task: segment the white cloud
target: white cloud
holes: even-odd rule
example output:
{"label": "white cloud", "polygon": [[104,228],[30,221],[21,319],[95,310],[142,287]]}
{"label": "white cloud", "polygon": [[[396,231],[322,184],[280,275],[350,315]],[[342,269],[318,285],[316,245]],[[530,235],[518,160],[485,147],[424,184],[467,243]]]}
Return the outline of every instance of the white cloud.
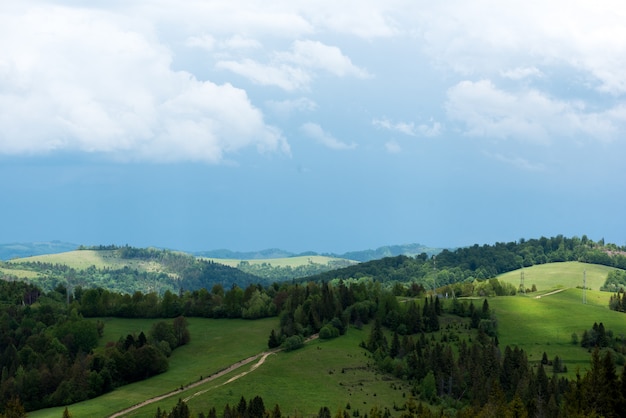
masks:
{"label": "white cloud", "polygon": [[477,82],[463,81],[448,90],[446,108],[449,117],[460,122],[466,127],[465,131],[466,135],[496,138],[515,138],[520,140],[547,143],[558,137],[593,138],[604,141],[613,140],[619,134],[624,134],[625,121],[622,106],[607,111],[597,112],[589,110],[582,101],[567,101],[556,99],[534,89],[526,89],[514,92],[510,92],[499,89],[489,80],[482,80]]}
{"label": "white cloud", "polygon": [[187,72],[171,69],[171,51],[157,42],[150,32],[139,32],[132,29],[143,25],[118,19],[110,14],[86,9],[69,9],[58,7],[37,7],[21,13],[0,15],[0,39],[20,39],[20,42],[4,42],[0,60],[0,154],[39,153],[60,150],[104,153],[127,160],[186,161],[220,162],[226,154],[251,146],[263,151],[289,152],[289,146],[278,130],[265,124],[262,113],[249,102],[246,92],[229,84],[218,85],[209,81],[200,81]]}
{"label": "white cloud", "polygon": [[244,59],[240,61],[229,60],[219,61],[216,65],[217,68],[229,70],[246,78],[257,84],[271,86],[275,86],[287,91],[306,89],[311,81],[311,74],[306,70],[293,66],[284,64],[270,65],[265,65],[251,59]]}
{"label": "white cloud", "polygon": [[375,126],[389,130],[399,132],[406,135],[413,136],[418,136],[432,137],[439,136],[441,133],[442,127],[440,123],[432,120],[430,125],[426,124],[422,124],[416,125],[412,122],[393,122],[385,117],[381,119],[374,119],[371,123]]}
{"label": "white cloud", "polygon": [[371,76],[366,71],[354,65],[348,57],[342,54],[339,48],[314,41],[295,41],[289,51],[275,52],[269,64],[263,64],[249,58],[245,58],[238,61],[234,60],[222,60],[217,62],[216,67],[222,69],[226,69],[245,77],[257,84],[275,86],[287,91],[306,90],[318,71],[324,71],[339,77],[353,76],[359,78],[366,78]]}
{"label": "white cloud", "polygon": [[409,26],[411,21],[418,22],[414,35],[424,42],[424,47],[436,62],[465,76],[489,78],[507,69],[541,67],[549,67],[557,70],[572,69],[583,73],[598,90],[619,95],[626,93],[626,32],[626,10],[620,1],[586,2],[574,2],[559,0],[547,2],[514,0],[505,2],[488,0],[479,3],[460,1],[433,2],[427,7],[418,4],[406,5],[406,18],[400,21]]}
{"label": "white cloud", "polygon": [[310,99],[305,97],[301,97],[301,98],[290,100],[275,101],[271,100],[266,102],[266,106],[274,113],[282,117],[288,117],[291,113],[296,112],[308,112],[315,111],[318,107],[317,103]]}
{"label": "white cloud", "polygon": [[185,45],[189,47],[195,47],[209,51],[213,51],[218,48],[224,50],[244,50],[257,49],[262,47],[262,44],[257,40],[244,37],[240,35],[235,35],[226,39],[218,41],[210,34],[203,34],[201,35],[194,35],[187,38]]}
{"label": "white cloud", "polygon": [[224,49],[257,49],[262,47],[262,44],[258,40],[244,37],[240,35],[235,35],[220,43],[220,46]]}
{"label": "white cloud", "polygon": [[543,73],[535,67],[519,67],[511,69],[505,71],[501,71],[501,75],[506,78],[513,80],[519,80],[536,77],[542,77]]}
{"label": "white cloud", "polygon": [[309,122],[302,125],[301,129],[304,133],[304,134],[327,147],[336,150],[347,150],[356,148],[356,143],[346,143],[339,140],[334,137],[329,133],[323,130],[320,125],[313,123]]}
{"label": "white cloud", "polygon": [[512,166],[525,171],[545,171],[545,166],[540,163],[533,163],[524,158],[520,157],[508,157],[503,155],[499,153],[493,153],[485,152],[484,154],[489,157],[508,165]]}
{"label": "white cloud", "polygon": [[307,40],[303,41],[298,40],[293,43],[291,52],[280,52],[276,54],[277,61],[282,62],[290,62],[302,67],[326,71],[336,76],[340,77],[353,76],[359,78],[367,78],[371,77],[367,71],[356,66],[351,62],[350,58],[344,55],[338,47],[326,45],[320,42]]}
{"label": "white cloud", "polygon": [[207,51],[211,51],[215,48],[216,42],[215,38],[213,36],[206,34],[198,36],[191,36],[186,40],[185,45],[191,47],[195,47],[207,50]]}

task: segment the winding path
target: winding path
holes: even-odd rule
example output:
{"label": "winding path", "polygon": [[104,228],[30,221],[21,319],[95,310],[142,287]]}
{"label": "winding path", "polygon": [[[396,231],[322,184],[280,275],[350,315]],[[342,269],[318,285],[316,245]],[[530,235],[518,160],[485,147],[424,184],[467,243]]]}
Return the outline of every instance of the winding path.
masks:
{"label": "winding path", "polygon": [[[110,415],[108,418],[116,418],[121,417],[133,411],[145,406],[176,395],[214,380],[242,367],[258,359],[260,360],[248,370],[234,376],[222,384],[199,391],[184,399],[185,402],[210,390],[230,383],[250,373],[263,364],[269,355],[282,351],[282,349],[276,349],[274,350],[266,351],[247,358],[231,365],[230,366],[215,373],[208,377],[164,394],[151,398]],[[305,343],[318,338],[318,333],[306,339]]]}
{"label": "winding path", "polygon": [[535,296],[535,299],[539,299],[546,296],[550,296],[563,291],[567,290],[567,288],[561,288],[563,289],[558,289],[542,295]]}

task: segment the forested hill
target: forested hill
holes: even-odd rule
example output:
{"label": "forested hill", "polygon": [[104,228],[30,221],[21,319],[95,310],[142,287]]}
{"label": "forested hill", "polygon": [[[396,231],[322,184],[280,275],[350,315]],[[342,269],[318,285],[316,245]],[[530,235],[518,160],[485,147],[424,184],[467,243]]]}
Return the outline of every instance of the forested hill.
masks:
{"label": "forested hill", "polygon": [[366,250],[349,252],[339,255],[334,255],[335,257],[363,262],[390,257],[399,256],[401,255],[413,257],[423,253],[427,254],[429,256],[435,255],[442,251],[442,249],[429,247],[421,244],[406,244],[402,245],[393,245],[380,247],[374,250]]}
{"label": "forested hill", "polygon": [[626,269],[626,247],[619,247],[614,244],[605,244],[604,240],[594,242],[585,236],[569,238],[559,235],[555,237],[534,239],[488,245],[466,247],[453,250],[444,250],[435,256],[423,253],[415,257],[399,256],[370,261],[306,278],[313,281],[329,281],[335,279],[348,279],[370,277],[382,282],[396,281],[401,282],[415,282],[426,287],[439,286],[460,282],[469,279],[487,279],[512,270],[550,262],[577,261]]}
{"label": "forested hill", "polygon": [[250,252],[240,252],[223,249],[217,250],[195,252],[194,255],[202,257],[243,260],[251,260],[308,256],[321,255],[335,258],[351,260],[362,262],[401,255],[414,256],[424,253],[430,256],[439,253],[443,249],[430,247],[420,244],[415,243],[409,244],[384,246],[373,249],[352,251],[341,254],[335,253],[319,253],[311,251],[297,254],[276,248]]}
{"label": "forested hill", "polygon": [[100,246],[88,248],[84,247],[74,252],[19,259],[6,263],[0,263],[0,278],[24,278],[45,290],[51,290],[58,286],[82,287],[86,288],[101,287],[110,291],[132,294],[137,291],[145,293],[153,292],[162,293],[168,290],[177,293],[184,290],[210,289],[217,284],[229,289],[235,284],[243,288],[253,284],[270,285],[265,280],[259,277],[225,265],[197,258],[187,254],[150,248],[144,249],[130,247]]}

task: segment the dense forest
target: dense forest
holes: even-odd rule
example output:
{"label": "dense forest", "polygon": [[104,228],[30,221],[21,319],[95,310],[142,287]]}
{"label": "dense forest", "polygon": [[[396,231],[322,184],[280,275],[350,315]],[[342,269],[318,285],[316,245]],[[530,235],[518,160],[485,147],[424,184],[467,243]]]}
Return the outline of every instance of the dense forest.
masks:
{"label": "dense forest", "polygon": [[452,285],[456,296],[467,296],[466,289],[461,283],[472,282],[476,279],[483,280],[495,277],[500,274],[524,267],[552,262],[577,261],[626,269],[626,248],[606,243],[602,240],[595,242],[585,236],[569,238],[559,235],[555,237],[525,240],[521,238],[518,242],[498,243],[491,245],[475,245],[454,250],[444,250],[435,256],[429,257],[425,252],[415,257],[400,256],[385,258],[364,263],[306,278],[306,280],[329,281],[336,279],[358,279],[366,276],[382,283],[411,282],[420,284],[427,288],[441,287],[447,285]]}
{"label": "dense forest", "polygon": [[269,261],[261,263],[251,263],[247,261],[238,262],[237,269],[260,278],[267,282],[279,282],[308,277],[356,264],[352,261],[343,259],[337,259],[324,264],[311,261],[305,264],[294,266],[284,265],[286,266],[274,265]]}
{"label": "dense forest", "polygon": [[44,293],[40,289],[25,283],[0,281],[0,405],[8,405],[11,400],[18,398],[26,411],[52,406],[69,404],[97,396],[125,384],[143,379],[168,370],[168,358],[174,349],[189,342],[190,338],[185,317],[178,317],[171,321],[158,321],[148,330],[142,331],[137,335],[120,336],[118,341],[108,342],[105,348],[96,349],[103,334],[104,323],[99,320],[89,320],[80,314],[76,304],[67,305],[64,289]]}

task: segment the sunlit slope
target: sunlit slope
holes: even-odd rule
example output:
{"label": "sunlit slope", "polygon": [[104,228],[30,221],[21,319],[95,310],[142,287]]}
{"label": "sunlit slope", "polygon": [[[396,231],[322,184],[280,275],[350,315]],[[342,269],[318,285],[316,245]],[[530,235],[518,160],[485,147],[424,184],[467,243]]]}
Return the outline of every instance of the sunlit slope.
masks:
{"label": "sunlit slope", "polygon": [[615,335],[626,335],[626,314],[609,310],[608,305],[610,293],[588,290],[586,296],[586,304],[583,304],[583,289],[570,288],[557,293],[539,297],[533,295],[493,298],[488,301],[498,320],[498,336],[501,347],[516,345],[528,352],[530,360],[539,360],[544,350],[552,360],[556,354],[565,361],[570,373],[574,372],[576,367],[586,368],[589,363],[589,353],[578,345],[572,343],[572,334],[576,333],[579,341],[583,331],[592,328],[593,322],[604,323],[606,329],[613,331]]}
{"label": "sunlit slope", "polygon": [[[288,353],[280,353],[269,356],[263,365],[238,379],[226,384],[239,371],[203,386],[185,392],[180,398],[188,399],[188,404],[193,411],[207,413],[211,407],[216,407],[220,416],[226,403],[232,406],[237,405],[242,395],[248,398],[259,395],[263,398],[266,408],[271,409],[278,403],[284,416],[316,416],[322,406],[328,406],[333,411],[350,403],[352,411],[359,410],[361,417],[375,406],[402,405],[410,394],[411,388],[407,383],[375,371],[368,367],[369,358],[364,355],[365,350],[358,346],[360,342],[368,338],[369,328],[363,330],[350,328],[346,335],[332,340],[322,341],[318,340],[307,343],[304,348]],[[170,410],[176,403],[179,397],[173,397],[129,414],[129,417],[153,417],[158,406],[163,410]]]}
{"label": "sunlit slope", "polygon": [[[525,288],[531,288],[533,284],[537,287],[537,292],[508,297],[493,298],[488,301],[498,320],[498,335],[501,346],[516,345],[527,351],[530,360],[540,360],[544,350],[550,359],[557,355],[564,360],[571,375],[577,367],[585,368],[589,363],[589,353],[578,345],[572,344],[572,334],[576,333],[579,340],[584,330],[590,329],[594,322],[603,322],[606,328],[613,331],[615,335],[626,334],[626,315],[608,309],[610,293],[599,291],[612,267],[576,262],[562,262],[534,266],[506,273],[497,278],[518,287],[523,273]],[[587,290],[583,296],[583,278],[586,278]]]}
{"label": "sunlit slope", "polygon": [[147,261],[136,259],[125,259],[118,256],[114,250],[77,250],[61,253],[44,255],[15,259],[6,264],[9,266],[14,265],[18,265],[23,262],[36,262],[65,265],[78,270],[82,270],[94,266],[99,269],[105,268],[118,269],[127,266],[131,268],[146,271],[156,271],[159,267],[159,263],[152,261]]}
{"label": "sunlit slope", "polygon": [[525,287],[529,289],[535,284],[539,292],[543,292],[561,288],[569,288],[578,287],[582,288],[583,284],[583,278],[586,277],[586,288],[594,290],[599,290],[604,283],[609,272],[615,268],[599,265],[576,262],[559,262],[532,266],[502,274],[497,279],[513,284],[517,289],[519,287],[521,278],[523,273]]}
{"label": "sunlit slope", "polygon": [[[99,397],[68,406],[70,411],[74,417],[105,417],[125,408],[199,380],[201,376],[208,376],[236,362],[263,351],[267,349],[267,338],[271,330],[278,327],[277,317],[250,321],[236,319],[222,320],[199,318],[188,318],[191,337],[190,343],[175,350],[170,358],[170,366],[167,372],[142,381],[123,386]],[[105,318],[104,336],[100,342],[101,347],[108,341],[116,341],[121,336],[141,331],[148,332],[152,324],[162,319],[131,319]],[[30,418],[62,417],[64,407],[56,407],[27,413]],[[155,406],[152,415],[157,410]]]}

